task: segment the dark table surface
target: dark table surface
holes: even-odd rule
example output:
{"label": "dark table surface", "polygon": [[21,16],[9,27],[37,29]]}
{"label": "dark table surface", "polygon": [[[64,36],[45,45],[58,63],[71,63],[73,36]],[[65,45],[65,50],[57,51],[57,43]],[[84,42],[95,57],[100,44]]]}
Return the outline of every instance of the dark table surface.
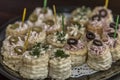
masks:
{"label": "dark table surface", "polygon": [[[33,10],[34,10],[35,7],[38,7],[43,6],[43,0],[0,0],[0,26],[4,24],[9,20],[18,16],[21,16],[23,11],[23,8],[26,7],[27,9],[27,13],[29,13]],[[48,6],[51,7],[52,7],[53,4],[55,4],[57,8],[60,7],[78,7],[83,5],[88,6],[92,8],[94,8],[96,6],[103,6],[105,1],[106,0],[48,0]],[[109,0],[109,4],[108,8],[109,8],[116,14],[120,14],[120,0]],[[111,80],[120,80],[119,75],[120,77],[120,74],[119,74],[115,76],[110,79]],[[0,75],[0,80],[8,80],[7,78],[2,75]]]}

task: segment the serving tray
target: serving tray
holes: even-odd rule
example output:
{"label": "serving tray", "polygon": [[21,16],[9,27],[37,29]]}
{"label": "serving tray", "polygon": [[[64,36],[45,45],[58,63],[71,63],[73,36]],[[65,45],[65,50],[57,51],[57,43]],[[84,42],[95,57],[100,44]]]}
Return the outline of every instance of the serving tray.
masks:
{"label": "serving tray", "polygon": [[[90,75],[86,75],[81,77],[75,78],[71,78],[71,77],[68,79],[66,80],[105,80],[110,78],[111,77],[116,75],[120,73],[120,61],[116,61],[118,62],[113,63],[111,68],[108,70],[104,71],[100,71]],[[11,80],[27,80],[25,79],[24,79],[19,75],[20,74],[10,69],[6,66],[4,65],[2,61],[2,56],[0,52],[0,73],[6,77]],[[10,20],[5,24],[1,26],[0,27],[0,49],[2,45],[2,42],[5,38],[5,32],[7,25],[15,22],[16,21],[20,20],[22,18],[18,17]],[[60,8],[56,11],[60,12],[64,12],[67,13],[71,12],[74,8]],[[50,78],[46,78],[48,79],[44,79],[47,80],[52,80]]]}

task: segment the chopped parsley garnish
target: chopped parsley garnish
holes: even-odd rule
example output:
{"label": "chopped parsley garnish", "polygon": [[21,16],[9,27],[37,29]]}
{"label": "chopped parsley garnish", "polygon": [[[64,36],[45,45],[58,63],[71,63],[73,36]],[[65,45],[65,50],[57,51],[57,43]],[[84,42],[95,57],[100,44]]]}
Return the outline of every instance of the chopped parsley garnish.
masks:
{"label": "chopped parsley garnish", "polygon": [[65,38],[65,33],[63,32],[58,32],[58,30],[56,34],[57,36],[57,40],[61,42],[62,44],[65,40],[64,36]]}
{"label": "chopped parsley garnish", "polygon": [[35,56],[39,57],[39,56],[42,51],[43,50],[47,50],[49,47],[49,45],[38,43],[34,46],[33,45],[32,51],[29,53],[33,56]]}
{"label": "chopped parsley garnish", "polygon": [[77,22],[73,22],[73,24],[78,26],[78,30],[79,29],[81,28],[81,24]]}
{"label": "chopped parsley garnish", "polygon": [[35,49],[34,47],[30,53],[32,56],[36,56],[39,57],[40,52],[41,52],[39,47],[35,47]]}
{"label": "chopped parsley garnish", "polygon": [[62,50],[57,50],[55,53],[55,57],[58,57],[65,58],[69,57],[69,55],[64,53],[64,51]]}
{"label": "chopped parsley garnish", "polygon": [[47,50],[49,47],[49,45],[44,44],[43,43],[42,48],[44,48],[44,50]]}
{"label": "chopped parsley garnish", "polygon": [[33,48],[38,47],[40,47],[41,43],[35,43],[37,44],[33,46]]}

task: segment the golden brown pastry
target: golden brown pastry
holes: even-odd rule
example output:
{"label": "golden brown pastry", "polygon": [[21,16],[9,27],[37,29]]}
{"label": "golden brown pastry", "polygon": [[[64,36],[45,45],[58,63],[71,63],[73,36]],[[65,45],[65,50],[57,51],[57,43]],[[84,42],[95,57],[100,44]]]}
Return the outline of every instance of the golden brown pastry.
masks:
{"label": "golden brown pastry", "polygon": [[88,46],[88,57],[87,64],[92,68],[98,71],[105,70],[109,69],[111,67],[112,61],[112,57],[109,49],[108,46],[107,46],[104,44],[102,44],[104,43],[99,40],[96,39],[92,41]]}
{"label": "golden brown pastry", "polygon": [[[47,78],[48,74],[48,66],[49,56],[50,52],[49,51],[50,47],[49,49],[49,45],[46,45],[41,43],[37,43],[32,49],[31,51],[25,51],[27,52],[23,55],[22,60],[22,66],[20,68],[20,75],[25,78],[30,79],[43,79]],[[48,55],[48,51],[49,53]]]}
{"label": "golden brown pastry", "polygon": [[49,62],[50,67],[49,72],[49,76],[53,78],[53,79],[60,80],[64,80],[70,77],[71,75],[71,59],[68,53],[61,49],[54,49],[53,54],[51,57],[50,61]]}
{"label": "golden brown pastry", "polygon": [[12,35],[17,36],[25,35],[27,32],[27,30],[30,28],[25,22],[22,26],[22,22],[16,22],[13,24],[9,24],[7,27],[6,32],[6,36]]}
{"label": "golden brown pastry", "polygon": [[67,44],[65,46],[65,50],[70,53],[72,64],[73,67],[82,65],[82,64],[86,62],[87,54],[87,48],[84,42],[80,40],[77,40],[73,38],[69,38],[67,41]]}

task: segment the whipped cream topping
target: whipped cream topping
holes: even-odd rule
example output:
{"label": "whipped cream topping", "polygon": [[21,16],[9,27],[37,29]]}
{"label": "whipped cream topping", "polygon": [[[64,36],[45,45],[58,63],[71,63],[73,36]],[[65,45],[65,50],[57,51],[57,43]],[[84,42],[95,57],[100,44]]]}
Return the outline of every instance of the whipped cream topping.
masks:
{"label": "whipped cream topping", "polygon": [[66,44],[65,47],[66,50],[76,51],[84,48],[85,46],[85,45],[82,41],[78,40],[78,44],[76,45],[72,45]]}
{"label": "whipped cream topping", "polygon": [[[68,26],[67,29],[69,31],[70,35],[76,36],[80,31],[81,33],[80,29],[81,30],[81,26],[79,29],[79,26],[77,25],[70,25],[72,26]],[[83,31],[84,31],[84,30],[83,29]]]}

